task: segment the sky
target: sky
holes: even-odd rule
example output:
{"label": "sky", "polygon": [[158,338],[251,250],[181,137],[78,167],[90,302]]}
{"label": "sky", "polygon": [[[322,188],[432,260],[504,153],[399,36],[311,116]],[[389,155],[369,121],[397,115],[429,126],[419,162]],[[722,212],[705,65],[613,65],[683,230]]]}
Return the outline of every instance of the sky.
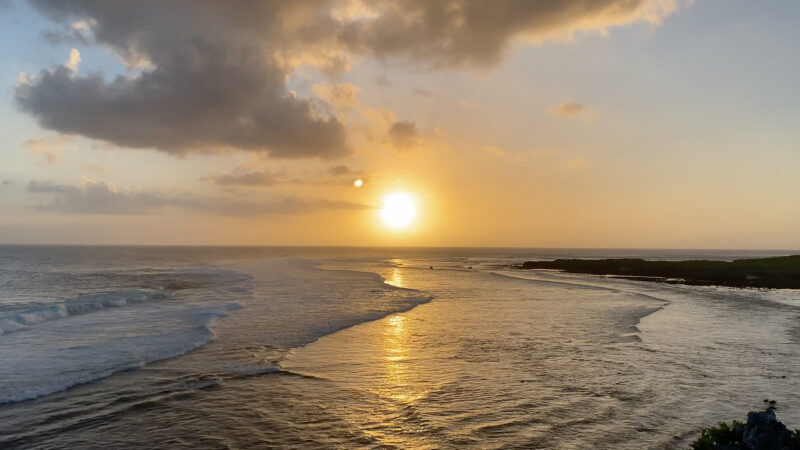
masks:
{"label": "sky", "polygon": [[[439,246],[800,249],[800,27],[800,2],[717,0],[458,0],[431,2],[426,0],[203,2],[0,1],[0,243],[55,244]],[[399,194],[413,205],[401,225],[386,222],[387,199]]]}

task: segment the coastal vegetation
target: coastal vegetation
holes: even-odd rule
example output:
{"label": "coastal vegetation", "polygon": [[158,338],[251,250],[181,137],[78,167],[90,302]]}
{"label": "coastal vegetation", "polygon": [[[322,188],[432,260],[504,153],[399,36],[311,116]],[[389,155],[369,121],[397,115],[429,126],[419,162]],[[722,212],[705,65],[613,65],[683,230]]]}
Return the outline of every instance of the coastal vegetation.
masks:
{"label": "coastal vegetation", "polygon": [[770,406],[765,411],[748,413],[747,419],[745,423],[735,420],[730,424],[722,422],[717,426],[704,429],[696,441],[691,444],[692,450],[732,450],[736,449],[751,450],[771,449],[782,450],[800,450],[800,430],[791,431],[784,424],[777,420],[774,407]]}
{"label": "coastal vegetation", "polygon": [[528,261],[514,267],[520,269],[550,269],[573,273],[604,275],[640,280],[697,285],[713,285],[739,287],[800,289],[800,255],[754,259],[742,259],[731,261],[692,260],[680,261],[653,261],[641,259],[560,259],[552,261]]}

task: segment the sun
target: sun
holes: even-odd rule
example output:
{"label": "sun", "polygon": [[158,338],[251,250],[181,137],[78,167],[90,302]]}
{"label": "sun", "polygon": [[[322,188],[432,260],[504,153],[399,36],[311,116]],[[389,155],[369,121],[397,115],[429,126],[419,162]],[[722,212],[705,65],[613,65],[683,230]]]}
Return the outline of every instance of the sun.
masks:
{"label": "sun", "polygon": [[417,210],[415,201],[409,194],[401,192],[397,192],[386,195],[384,198],[380,213],[383,220],[390,228],[404,228],[411,224],[416,217]]}

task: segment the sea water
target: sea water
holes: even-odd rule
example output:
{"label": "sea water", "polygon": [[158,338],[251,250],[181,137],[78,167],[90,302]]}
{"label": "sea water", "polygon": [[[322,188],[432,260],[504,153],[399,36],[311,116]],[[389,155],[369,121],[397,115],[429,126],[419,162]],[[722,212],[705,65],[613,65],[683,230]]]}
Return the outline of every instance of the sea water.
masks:
{"label": "sea water", "polygon": [[563,257],[617,257],[730,259],[784,253],[750,252],[492,249],[203,248],[87,247],[3,247],[0,257],[0,446],[27,448],[251,448],[255,447],[538,448],[683,448],[701,428],[763,406],[763,399],[777,400],[780,420],[800,427],[800,292],[672,285],[545,271],[516,271],[507,266],[524,260]]}

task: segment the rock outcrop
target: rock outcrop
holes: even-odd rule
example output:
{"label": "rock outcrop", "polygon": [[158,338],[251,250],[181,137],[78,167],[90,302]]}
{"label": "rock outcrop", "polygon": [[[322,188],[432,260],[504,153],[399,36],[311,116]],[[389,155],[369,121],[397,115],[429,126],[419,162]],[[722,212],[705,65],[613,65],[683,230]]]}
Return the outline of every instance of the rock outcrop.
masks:
{"label": "rock outcrop", "polygon": [[800,432],[789,430],[785,425],[777,420],[774,407],[770,406],[764,411],[756,411],[748,413],[746,424],[734,421],[732,425],[722,423],[718,426],[704,430],[698,440],[693,443],[691,447],[696,450],[800,450]]}
{"label": "rock outcrop", "polygon": [[746,424],[740,425],[736,428],[736,432],[741,434],[743,447],[750,450],[800,450],[800,440],[795,432],[791,431],[782,423],[777,420],[774,408],[771,407],[761,412],[749,412]]}

